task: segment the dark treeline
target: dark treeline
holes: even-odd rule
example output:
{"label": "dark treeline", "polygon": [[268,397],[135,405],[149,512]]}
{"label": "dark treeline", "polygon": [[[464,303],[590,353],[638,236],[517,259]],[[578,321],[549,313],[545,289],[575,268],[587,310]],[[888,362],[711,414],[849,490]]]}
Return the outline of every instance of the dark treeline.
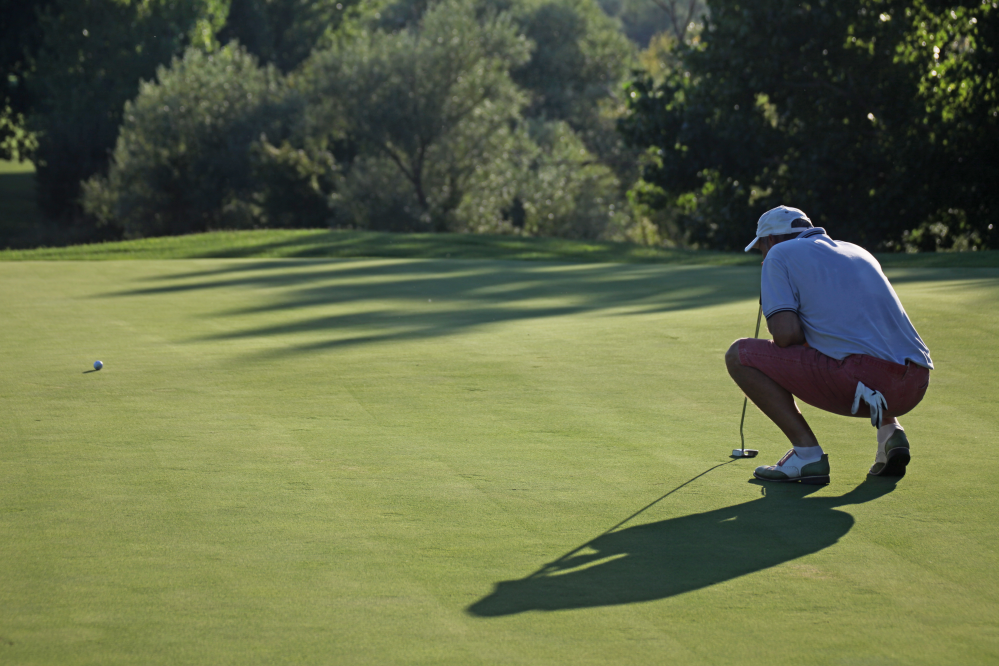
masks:
{"label": "dark treeline", "polygon": [[35,162],[39,207],[59,234],[32,241],[59,242],[183,233],[220,228],[336,226],[387,230],[484,232],[617,239],[721,249],[739,248],[761,211],[783,202],[803,208],[836,236],[883,250],[977,249],[999,245],[993,186],[999,169],[997,15],[994,2],[789,1],[571,0],[39,0],[29,4],[1,0],[0,56],[5,72],[0,120],[0,155]]}
{"label": "dark treeline", "polygon": [[715,0],[710,3],[711,17],[696,41],[678,48],[658,79],[639,75],[630,90],[630,112],[621,127],[634,144],[652,149],[640,195],[671,237],[724,250],[744,246],[746,221],[783,202],[803,209],[837,236],[882,250],[998,247],[999,243],[999,204],[995,195],[999,174],[999,13],[993,0],[960,2],[873,0],[752,0]]}

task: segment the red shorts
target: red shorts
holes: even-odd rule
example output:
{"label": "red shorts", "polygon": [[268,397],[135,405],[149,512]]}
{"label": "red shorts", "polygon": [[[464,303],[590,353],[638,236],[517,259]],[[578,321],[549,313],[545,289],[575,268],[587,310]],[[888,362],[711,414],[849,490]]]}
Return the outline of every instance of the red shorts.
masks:
{"label": "red shorts", "polygon": [[858,382],[883,394],[887,405],[884,417],[894,417],[904,415],[915,407],[925,395],[929,382],[929,370],[910,362],[902,365],[861,354],[850,355],[838,361],[807,346],[792,346],[781,348],[769,340],[747,338],[738,341],[739,359],[741,365],[758,369],[805,403],[838,415],[870,417],[866,403],[862,400],[856,414],[850,414]]}

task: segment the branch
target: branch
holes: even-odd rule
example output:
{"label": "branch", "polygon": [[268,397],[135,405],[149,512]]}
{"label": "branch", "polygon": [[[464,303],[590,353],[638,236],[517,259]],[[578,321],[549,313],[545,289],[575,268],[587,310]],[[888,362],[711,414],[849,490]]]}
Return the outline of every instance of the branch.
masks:
{"label": "branch", "polygon": [[686,30],[686,23],[681,31],[676,18],[676,0],[668,0],[668,2],[661,0],[651,0],[661,9],[667,13],[673,26],[675,36],[677,37],[678,41],[682,43]]}
{"label": "branch", "polygon": [[688,8],[686,20],[684,26],[684,34],[686,34],[687,28],[691,24],[696,6],[697,0],[691,0]]}
{"label": "branch", "polygon": [[388,144],[380,143],[377,147],[389,157],[398,167],[403,174],[410,182],[416,186],[416,181],[413,174],[407,169],[402,160],[397,154]]}

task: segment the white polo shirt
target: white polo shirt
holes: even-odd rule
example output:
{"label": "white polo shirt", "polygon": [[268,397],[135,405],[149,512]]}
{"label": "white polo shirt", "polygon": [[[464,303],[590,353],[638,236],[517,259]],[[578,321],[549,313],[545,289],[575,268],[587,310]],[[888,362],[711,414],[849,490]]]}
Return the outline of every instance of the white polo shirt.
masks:
{"label": "white polo shirt", "polygon": [[838,360],[853,354],[864,354],[901,364],[909,361],[927,368],[933,368],[928,348],[917,333],[876,259],[867,251],[854,244],[832,240],[822,228],[808,229],[797,238],[777,244],[768,253],[762,268],[762,308],[767,319],[779,312],[792,311],[798,314],[807,343],[819,352]]}

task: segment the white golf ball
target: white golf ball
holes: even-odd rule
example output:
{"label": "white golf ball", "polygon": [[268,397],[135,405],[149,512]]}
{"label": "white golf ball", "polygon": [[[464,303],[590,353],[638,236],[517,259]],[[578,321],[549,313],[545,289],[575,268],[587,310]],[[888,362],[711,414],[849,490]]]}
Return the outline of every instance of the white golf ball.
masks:
{"label": "white golf ball", "polygon": [[93,366],[95,370],[101,370],[103,366],[103,365],[102,361],[98,360],[94,362]]}

